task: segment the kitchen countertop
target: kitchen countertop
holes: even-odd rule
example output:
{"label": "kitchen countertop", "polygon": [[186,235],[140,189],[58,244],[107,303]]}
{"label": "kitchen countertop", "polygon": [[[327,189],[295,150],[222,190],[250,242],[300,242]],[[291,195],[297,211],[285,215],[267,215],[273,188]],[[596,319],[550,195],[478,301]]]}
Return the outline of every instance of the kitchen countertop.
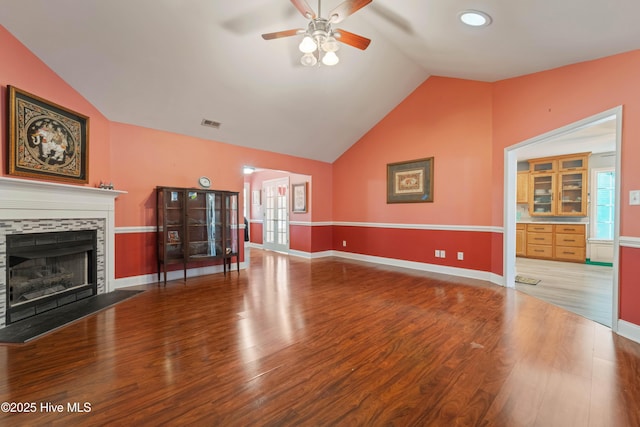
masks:
{"label": "kitchen countertop", "polygon": [[589,224],[589,221],[581,220],[577,221],[559,220],[520,220],[515,223],[524,224],[557,224],[561,225],[574,224],[585,224],[585,225]]}

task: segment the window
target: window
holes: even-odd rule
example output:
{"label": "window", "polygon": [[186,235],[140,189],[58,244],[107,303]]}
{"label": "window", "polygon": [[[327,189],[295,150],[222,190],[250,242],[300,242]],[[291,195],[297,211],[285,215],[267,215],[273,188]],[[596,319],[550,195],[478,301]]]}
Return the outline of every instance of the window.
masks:
{"label": "window", "polygon": [[599,240],[613,240],[614,236],[615,200],[615,171],[612,169],[600,169],[594,171],[595,192],[592,189],[593,197],[594,214],[592,222],[593,226],[593,238]]}

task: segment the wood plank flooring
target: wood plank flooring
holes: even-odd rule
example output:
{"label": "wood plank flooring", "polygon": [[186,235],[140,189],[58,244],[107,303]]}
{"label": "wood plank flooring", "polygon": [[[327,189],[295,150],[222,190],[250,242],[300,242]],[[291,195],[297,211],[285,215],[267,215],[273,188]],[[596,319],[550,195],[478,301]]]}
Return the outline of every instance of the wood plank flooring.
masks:
{"label": "wood plank flooring", "polygon": [[[149,286],[149,291],[27,344],[0,346],[0,402],[35,403],[35,413],[0,413],[0,425],[62,425],[353,426],[640,426],[640,345],[613,334],[606,327],[515,290],[503,288],[485,282],[330,258],[308,260],[252,249],[250,270],[167,283],[166,287]],[[90,412],[70,413],[66,404],[90,402]],[[65,405],[62,413],[45,412],[40,404]]]}
{"label": "wood plank flooring", "polygon": [[536,285],[531,285],[516,283],[516,289],[595,321],[609,327],[612,326],[613,267],[543,260],[517,257],[516,262],[516,270],[518,274],[542,280]]}

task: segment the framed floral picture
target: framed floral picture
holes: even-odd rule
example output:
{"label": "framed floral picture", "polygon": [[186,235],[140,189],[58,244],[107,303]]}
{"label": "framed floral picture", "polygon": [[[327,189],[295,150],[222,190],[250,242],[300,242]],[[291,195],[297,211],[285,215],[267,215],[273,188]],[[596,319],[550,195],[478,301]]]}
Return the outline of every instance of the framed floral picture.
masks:
{"label": "framed floral picture", "polygon": [[9,85],[9,126],[8,157],[8,174],[13,175],[62,181],[82,183],[88,183],[88,142],[89,118],[83,115]]}
{"label": "framed floral picture", "polygon": [[410,203],[433,202],[433,183],[434,157],[421,159],[387,164],[387,203]]}
{"label": "framed floral picture", "polygon": [[308,209],[307,204],[307,197],[308,183],[304,182],[306,183],[294,184],[291,185],[292,189],[292,211],[295,213],[306,213]]}

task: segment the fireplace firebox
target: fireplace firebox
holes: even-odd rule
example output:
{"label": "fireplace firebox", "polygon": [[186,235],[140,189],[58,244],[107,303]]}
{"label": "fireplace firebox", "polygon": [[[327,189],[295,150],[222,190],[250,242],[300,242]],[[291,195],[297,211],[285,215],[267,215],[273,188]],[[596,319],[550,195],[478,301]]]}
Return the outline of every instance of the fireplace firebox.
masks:
{"label": "fireplace firebox", "polygon": [[97,294],[97,269],[96,230],[82,230],[44,233],[14,234],[6,236],[7,260],[7,300],[6,323],[9,324]]}

